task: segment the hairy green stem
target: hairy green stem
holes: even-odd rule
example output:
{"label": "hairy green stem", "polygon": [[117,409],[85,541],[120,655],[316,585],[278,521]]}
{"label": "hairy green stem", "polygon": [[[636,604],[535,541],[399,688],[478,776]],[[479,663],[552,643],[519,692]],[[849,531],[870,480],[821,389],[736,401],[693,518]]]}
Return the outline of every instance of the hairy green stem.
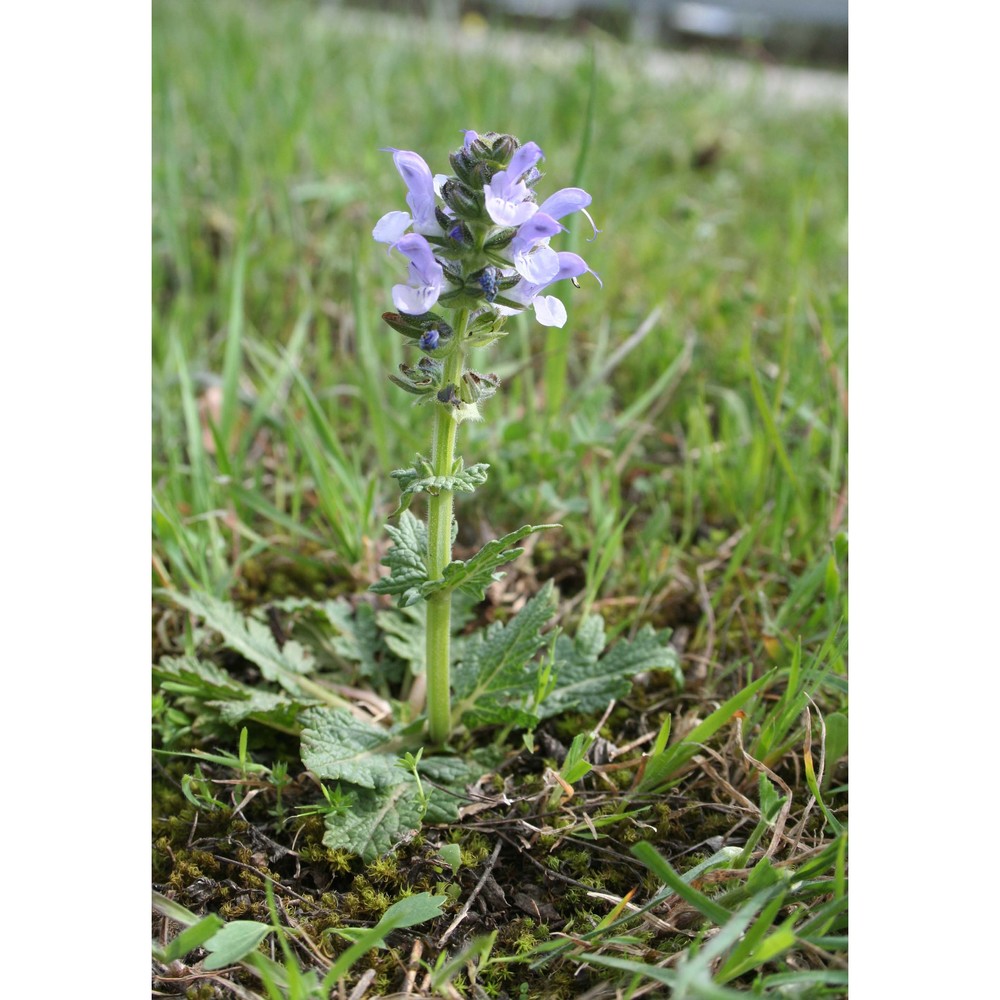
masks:
{"label": "hairy green stem", "polygon": [[[426,651],[428,729],[431,742],[441,745],[447,741],[451,728],[450,671],[451,590],[446,588],[431,595],[427,602]],[[453,515],[453,491],[442,490],[428,499],[428,547],[427,568],[429,581],[439,579],[451,559],[451,538]],[[436,406],[433,440],[432,463],[435,476],[449,476],[453,473],[455,444],[458,424],[453,415],[453,408],[448,404]],[[464,355],[462,344],[468,322],[468,309],[457,312],[454,327],[454,349],[446,361],[442,387],[453,385],[458,388],[463,373]]]}

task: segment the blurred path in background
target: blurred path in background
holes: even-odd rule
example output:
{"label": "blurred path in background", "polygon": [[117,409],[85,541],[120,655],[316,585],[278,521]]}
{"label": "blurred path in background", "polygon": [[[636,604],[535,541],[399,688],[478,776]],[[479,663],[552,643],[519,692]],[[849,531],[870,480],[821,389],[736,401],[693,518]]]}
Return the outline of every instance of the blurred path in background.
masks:
{"label": "blurred path in background", "polygon": [[768,64],[720,55],[669,50],[625,43],[596,31],[591,41],[491,28],[478,18],[466,17],[458,24],[452,20],[440,21],[361,11],[332,4],[320,8],[320,15],[341,31],[366,37],[407,38],[415,45],[440,46],[443,38],[450,39],[459,51],[474,54],[478,52],[504,56],[515,62],[527,60],[536,65],[546,64],[553,68],[577,64],[582,53],[595,43],[603,72],[643,72],[651,79],[666,85],[720,85],[734,90],[754,92],[765,103],[773,102],[796,108],[839,107],[848,110],[848,74],[830,70]]}

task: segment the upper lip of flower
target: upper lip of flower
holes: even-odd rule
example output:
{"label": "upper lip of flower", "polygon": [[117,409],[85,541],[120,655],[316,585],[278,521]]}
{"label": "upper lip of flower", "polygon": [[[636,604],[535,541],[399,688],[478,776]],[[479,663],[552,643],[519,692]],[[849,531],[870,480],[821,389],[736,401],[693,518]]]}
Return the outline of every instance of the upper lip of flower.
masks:
{"label": "upper lip of flower", "polygon": [[598,231],[586,209],[592,199],[587,192],[579,188],[564,188],[547,198],[533,215],[521,225],[510,245],[512,261],[517,271],[531,283],[541,285],[555,279],[560,266],[556,253],[548,247],[549,239],[567,228],[557,221],[561,217],[581,210],[593,226],[595,238]]}
{"label": "upper lip of flower", "polygon": [[412,224],[415,231],[427,235],[437,235],[442,232],[435,210],[440,178],[432,174],[428,165],[420,155],[413,151],[384,147],[382,151],[391,152],[396,166],[408,189],[406,200],[413,216],[398,211],[388,213],[380,219],[373,230],[373,237],[379,241],[394,245]]}
{"label": "upper lip of flower", "polygon": [[496,173],[484,188],[486,210],[496,224],[506,226],[518,226],[526,222],[538,211],[533,192],[522,179],[544,156],[542,150],[532,141],[520,147],[515,151],[507,168]]}

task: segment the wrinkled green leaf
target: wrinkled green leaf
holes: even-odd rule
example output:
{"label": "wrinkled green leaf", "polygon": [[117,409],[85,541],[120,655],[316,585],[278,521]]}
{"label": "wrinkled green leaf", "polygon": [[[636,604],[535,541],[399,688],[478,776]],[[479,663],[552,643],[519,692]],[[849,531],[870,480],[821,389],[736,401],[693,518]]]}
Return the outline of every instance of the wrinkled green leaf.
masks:
{"label": "wrinkled green leaf", "polygon": [[404,607],[420,599],[420,586],[427,581],[426,561],[427,545],[427,526],[407,511],[404,511],[397,526],[386,525],[386,530],[394,542],[381,562],[390,568],[390,575],[375,582],[369,589],[374,593],[395,595],[399,597],[399,606]]}
{"label": "wrinkled green leaf", "polygon": [[374,789],[358,788],[351,789],[352,801],[348,812],[341,816],[327,816],[323,843],[329,847],[346,849],[356,854],[368,863],[387,853],[407,834],[418,829],[421,824],[422,810],[415,779],[395,768],[396,784],[384,785]]}
{"label": "wrinkled green leaf", "polygon": [[355,608],[345,599],[317,601],[306,598],[288,598],[275,605],[300,617],[296,630],[307,630],[318,646],[325,646],[338,659],[357,665],[359,675],[371,679],[375,686],[398,682],[402,675],[403,665],[388,649],[382,629],[376,620],[376,614],[372,606],[362,601]]}
{"label": "wrinkled green leaf", "polygon": [[153,668],[154,677],[165,690],[184,695],[192,695],[206,700],[215,699],[228,699],[248,697],[252,689],[238,681],[213,662],[193,656],[170,657],[165,655]]}
{"label": "wrinkled green leaf", "polygon": [[359,665],[359,674],[365,677],[378,678],[382,672],[381,655],[384,648],[373,610],[370,605],[361,602],[355,609],[344,599],[323,602],[322,609],[329,623],[337,632],[331,642],[332,648],[344,659]]}
{"label": "wrinkled green leaf", "polygon": [[296,726],[297,716],[307,707],[319,703],[313,699],[298,698],[293,700],[281,693],[255,690],[247,698],[239,700],[224,700],[209,702],[209,706],[217,710],[222,721],[230,725],[237,725],[250,717],[281,729],[290,730]]}
{"label": "wrinkled green leaf", "polygon": [[484,700],[462,715],[463,722],[471,728],[495,726],[508,726],[530,730],[534,729],[540,720],[538,715],[529,709]]}
{"label": "wrinkled green leaf", "polygon": [[518,558],[524,552],[523,548],[515,548],[516,543],[531,534],[549,528],[559,527],[558,523],[534,526],[526,525],[500,538],[488,542],[477,554],[467,561],[455,560],[446,565],[441,580],[429,581],[421,587],[421,595],[425,598],[437,591],[447,588],[460,590],[480,601],[484,599],[486,589],[494,582],[503,576],[495,571],[500,567]]}
{"label": "wrinkled green leaf", "polygon": [[423,781],[428,800],[427,810],[424,818],[427,823],[455,823],[459,818],[459,809],[469,802],[466,789],[499,763],[503,756],[489,747],[464,757],[439,755],[421,759],[418,769]]}
{"label": "wrinkled green leaf", "polygon": [[398,742],[384,729],[366,723],[344,710],[319,707],[310,709],[302,715],[301,756],[306,767],[321,778],[347,781],[368,789],[381,788],[399,783],[399,771],[395,766],[395,756],[399,748]]}
{"label": "wrinkled green leaf", "polygon": [[679,688],[684,682],[676,651],[668,645],[670,631],[656,632],[647,624],[632,641],[621,640],[601,658],[605,643],[604,622],[598,615],[591,615],[582,623],[575,637],[560,635],[556,641],[555,652],[556,686],[539,707],[539,715],[544,718],[570,710],[593,714],[602,713],[612,699],[624,697],[631,689],[632,678],[641,673],[654,670],[670,672]]}
{"label": "wrinkled green leaf", "polygon": [[[390,570],[390,575],[375,582],[370,589],[376,593],[397,595],[399,608],[404,608],[441,590],[457,590],[477,601],[484,599],[486,589],[495,581],[502,578],[495,570],[515,559],[524,551],[515,544],[534,532],[559,525],[524,526],[500,538],[489,542],[469,561],[454,560],[447,565],[440,579],[428,580],[426,566],[427,526],[405,510],[397,526],[387,525],[386,529],[394,543],[382,561]],[[453,539],[457,528],[453,523]]]}
{"label": "wrinkled green leaf", "polygon": [[203,619],[209,627],[221,635],[226,646],[238,652],[256,665],[267,680],[277,682],[293,695],[302,696],[303,690],[297,678],[314,670],[313,658],[298,642],[288,641],[280,648],[266,625],[242,614],[230,604],[203,592],[193,592],[186,595],[171,591],[167,595],[171,601]]}
{"label": "wrinkled green leaf", "polygon": [[192,656],[164,657],[153,669],[154,676],[163,690],[176,694],[200,699],[227,724],[236,725],[251,716],[283,728],[293,727],[297,715],[304,707],[316,701],[300,697],[294,700],[283,693],[263,690],[242,683],[212,662]]}
{"label": "wrinkled green leaf", "polygon": [[398,481],[401,491],[400,503],[390,516],[395,516],[408,508],[415,494],[425,492],[431,495],[436,495],[443,491],[470,493],[487,480],[488,464],[480,463],[464,469],[459,465],[454,474],[449,476],[436,476],[431,474],[427,462],[422,463],[423,467],[416,467],[421,464],[419,455],[418,462],[413,468],[395,470],[390,475]]}
{"label": "wrinkled green leaf", "polygon": [[453,676],[455,699],[453,714],[467,725],[482,725],[496,721],[500,711],[510,709],[526,712],[528,703],[534,691],[537,668],[533,669],[531,663],[536,653],[546,640],[541,631],[555,612],[554,585],[549,580],[510,622],[494,624],[468,638],[462,661],[455,666]]}
{"label": "wrinkled green leaf", "polygon": [[426,606],[424,602],[419,602],[413,605],[403,608],[380,611],[376,616],[377,625],[382,631],[384,644],[395,656],[408,665],[410,672],[415,676],[423,673],[426,668]]}

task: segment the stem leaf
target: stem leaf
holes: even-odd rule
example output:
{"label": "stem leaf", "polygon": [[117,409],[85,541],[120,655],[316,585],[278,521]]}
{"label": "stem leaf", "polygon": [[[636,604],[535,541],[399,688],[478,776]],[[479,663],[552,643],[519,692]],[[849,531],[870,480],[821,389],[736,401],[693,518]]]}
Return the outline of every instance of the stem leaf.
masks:
{"label": "stem leaf", "polygon": [[442,589],[460,590],[478,601],[484,600],[486,588],[503,576],[496,571],[499,567],[515,560],[524,552],[523,548],[515,548],[516,543],[533,533],[550,528],[561,527],[557,524],[545,524],[536,526],[526,525],[500,538],[488,542],[477,554],[467,561],[454,560],[446,566],[441,579],[427,582],[421,587],[421,596],[426,597]]}
{"label": "stem leaf", "polygon": [[474,492],[476,487],[486,481],[489,465],[485,463],[478,463],[466,469],[458,470],[455,474],[446,476],[428,475],[423,470],[416,467],[396,470],[390,474],[400,484],[401,492],[400,504],[390,516],[395,516],[407,509],[414,495],[425,492],[431,495],[436,495],[444,491],[470,493]]}

